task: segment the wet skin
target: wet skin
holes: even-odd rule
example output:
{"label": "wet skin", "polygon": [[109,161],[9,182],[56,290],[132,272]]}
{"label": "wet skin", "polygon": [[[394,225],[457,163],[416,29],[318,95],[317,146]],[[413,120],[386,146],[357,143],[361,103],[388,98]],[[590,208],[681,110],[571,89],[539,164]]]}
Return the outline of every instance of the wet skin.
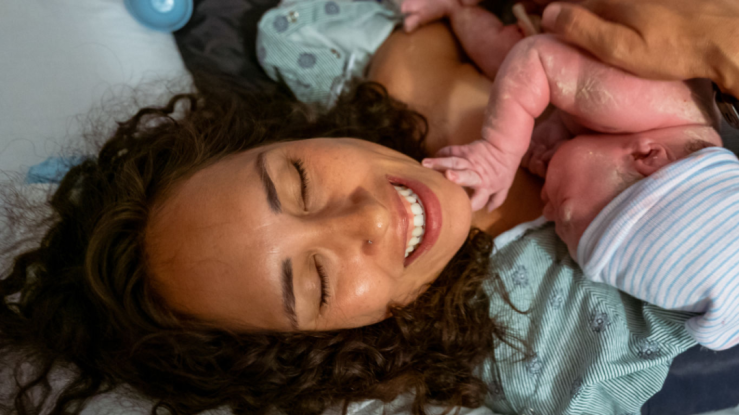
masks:
{"label": "wet skin", "polygon": [[564,142],[557,150],[549,163],[544,187],[540,193],[545,204],[543,213],[547,219],[555,222],[557,234],[565,242],[572,257],[577,259],[577,248],[580,239],[589,225],[606,205],[637,178],[649,176],[661,168],[688,155],[688,144],[699,140],[711,145],[722,146],[721,139],[712,127],[695,125],[659,129],[633,134],[609,135],[598,134],[582,135]]}
{"label": "wet skin", "polygon": [[[369,151],[377,155],[378,169],[360,173],[363,160],[355,161],[345,155],[314,153],[316,157],[305,157],[304,166],[312,183],[325,177],[327,189],[339,185],[333,181],[352,172],[351,177],[371,179],[374,185],[362,184],[363,189],[380,189],[385,201],[391,195],[384,169],[386,165],[403,172],[399,176],[416,178],[437,194],[442,208],[442,224],[437,243],[408,267],[401,268],[402,248],[400,243],[363,245],[370,255],[354,255],[355,259],[323,264],[321,255],[315,255],[327,275],[328,299],[321,310],[321,283],[314,263],[309,262],[299,269],[298,253],[252,249],[261,243],[276,244],[279,224],[302,223],[288,216],[290,203],[299,203],[297,194],[288,197],[282,193],[298,192],[298,173],[282,158],[267,157],[267,166],[282,204],[283,213],[269,215],[264,188],[256,178],[255,167],[257,154],[243,153],[241,172],[251,178],[235,180],[237,172],[233,168],[215,169],[189,184],[190,196],[177,191],[168,206],[161,206],[148,232],[152,257],[160,256],[151,265],[161,292],[175,308],[203,317],[217,325],[240,329],[294,329],[284,307],[282,264],[289,255],[293,270],[296,319],[300,329],[324,329],[362,326],[385,318],[389,303],[410,301],[434,279],[461,244],[470,227],[469,199],[462,189],[406,157],[385,148]],[[482,127],[491,82],[466,62],[450,31],[443,24],[429,24],[410,35],[397,31],[385,42],[374,58],[370,71],[370,78],[384,85],[390,94],[429,119],[429,133],[424,144],[430,153],[447,144],[461,144],[474,139]],[[507,202],[494,212],[476,212],[471,223],[494,236],[522,222],[541,216],[540,181],[520,168]],[[218,195],[234,212],[216,215],[206,224],[201,211],[215,208],[216,193],[229,196],[237,188],[243,199],[254,198],[253,212],[265,213],[265,221],[254,224],[244,217],[245,225],[270,227],[270,232],[250,234],[228,224],[238,222],[237,214],[245,209],[235,201]],[[208,240],[197,241],[198,227],[221,228],[224,236],[229,229],[242,239],[243,248],[226,243],[223,236],[214,231]],[[391,250],[389,265],[382,265],[377,259],[383,248]],[[332,165],[326,160],[341,163],[324,176],[321,169]],[[337,254],[327,255],[323,261],[341,259]],[[294,188],[279,187],[283,180]],[[269,263],[263,255],[264,251],[274,261]],[[227,254],[234,258],[230,263],[224,259]],[[252,302],[246,311],[242,302]],[[310,255],[303,253],[304,263]]]}
{"label": "wet skin", "polygon": [[[364,326],[387,318],[389,305],[409,303],[434,280],[463,243],[472,224],[469,200],[464,190],[405,155],[381,146],[355,139],[311,139],[261,147],[221,160],[184,181],[154,212],[146,236],[152,274],[160,292],[172,307],[221,326],[238,329],[323,330]],[[392,184],[402,183],[419,195],[426,209],[426,229],[437,229],[417,249],[417,253],[406,259],[404,253],[411,235],[413,215],[408,202],[402,199]]]}

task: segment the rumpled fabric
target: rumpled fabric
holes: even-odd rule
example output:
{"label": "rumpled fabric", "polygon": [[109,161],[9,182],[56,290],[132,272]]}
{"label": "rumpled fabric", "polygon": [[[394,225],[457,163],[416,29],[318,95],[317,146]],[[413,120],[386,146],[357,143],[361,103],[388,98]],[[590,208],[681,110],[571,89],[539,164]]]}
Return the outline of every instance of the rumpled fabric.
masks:
{"label": "rumpled fabric", "polygon": [[688,331],[701,345],[714,350],[724,350],[739,343],[739,160],[734,153],[723,148],[710,147],[668,165],[629,187],[604,208],[586,230],[578,245],[577,260],[587,278],[614,286],[640,299],[667,309],[700,313],[684,323]]}

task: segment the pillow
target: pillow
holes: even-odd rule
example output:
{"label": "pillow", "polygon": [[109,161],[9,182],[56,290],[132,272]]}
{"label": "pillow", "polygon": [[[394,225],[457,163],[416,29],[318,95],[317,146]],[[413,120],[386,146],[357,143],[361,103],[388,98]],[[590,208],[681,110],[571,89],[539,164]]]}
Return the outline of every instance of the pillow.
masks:
{"label": "pillow", "polygon": [[69,140],[79,139],[82,129],[88,126],[86,117],[91,109],[119,95],[121,90],[134,89],[144,82],[149,82],[147,93],[165,92],[166,82],[151,82],[184,78],[186,83],[190,83],[172,35],[153,31],[142,26],[130,16],[121,0],[2,0],[0,19],[0,140],[0,169],[4,172],[24,172],[28,166],[39,163],[50,156],[59,156],[62,150],[70,146]]}

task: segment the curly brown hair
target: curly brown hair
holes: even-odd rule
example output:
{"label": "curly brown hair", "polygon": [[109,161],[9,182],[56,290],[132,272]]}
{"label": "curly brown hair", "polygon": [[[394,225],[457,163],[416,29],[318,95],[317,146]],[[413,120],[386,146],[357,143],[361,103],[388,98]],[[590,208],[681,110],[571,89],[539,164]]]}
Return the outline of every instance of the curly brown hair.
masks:
{"label": "curly brown hair", "polygon": [[179,182],[223,157],[268,143],[314,137],[355,137],[381,144],[421,160],[424,155],[422,144],[427,128],[426,119],[390,97],[381,85],[366,83],[342,97],[335,108],[323,114],[295,101],[287,94],[216,92],[175,95],[166,106],[143,108],[131,119],[122,123],[96,156],[70,169],[49,201],[53,211],[50,228],[39,245],[15,257],[0,285],[0,354],[5,357],[20,350],[38,369],[30,378],[16,375],[17,392],[11,405],[18,414],[39,413],[42,405],[33,399],[34,388],[50,394],[49,375],[54,365],[63,362],[76,365],[75,378],[63,389],[50,414],[78,413],[91,396],[126,383],[157,402],[151,414],[163,408],[178,414],[192,414],[227,404],[235,413],[264,414],[275,408],[286,413],[319,414],[329,406],[369,398],[388,401],[405,392],[414,392],[413,413],[422,414],[427,403],[476,407],[483,403],[487,387],[475,374],[475,367],[491,355],[498,341],[515,342],[489,314],[490,299],[480,287],[484,280],[506,299],[503,283],[490,272],[491,237],[476,229],[431,287],[410,305],[392,310],[392,317],[371,326],[330,332],[242,333],[216,328],[166,309],[147,277],[143,237],[151,207]]}

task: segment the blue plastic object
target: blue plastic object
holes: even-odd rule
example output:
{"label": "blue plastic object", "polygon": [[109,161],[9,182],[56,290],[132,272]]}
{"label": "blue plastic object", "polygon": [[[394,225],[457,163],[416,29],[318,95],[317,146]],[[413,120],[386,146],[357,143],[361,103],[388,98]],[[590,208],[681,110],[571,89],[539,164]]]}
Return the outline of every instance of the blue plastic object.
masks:
{"label": "blue plastic object", "polygon": [[81,163],[88,157],[80,156],[72,156],[68,157],[51,157],[40,163],[30,167],[27,173],[25,182],[28,184],[45,183],[60,183],[63,177],[69,169]]}
{"label": "blue plastic object", "polygon": [[124,0],[125,5],[130,14],[138,21],[145,26],[155,30],[167,32],[173,32],[181,28],[188,22],[192,15],[193,11],[193,0]]}

